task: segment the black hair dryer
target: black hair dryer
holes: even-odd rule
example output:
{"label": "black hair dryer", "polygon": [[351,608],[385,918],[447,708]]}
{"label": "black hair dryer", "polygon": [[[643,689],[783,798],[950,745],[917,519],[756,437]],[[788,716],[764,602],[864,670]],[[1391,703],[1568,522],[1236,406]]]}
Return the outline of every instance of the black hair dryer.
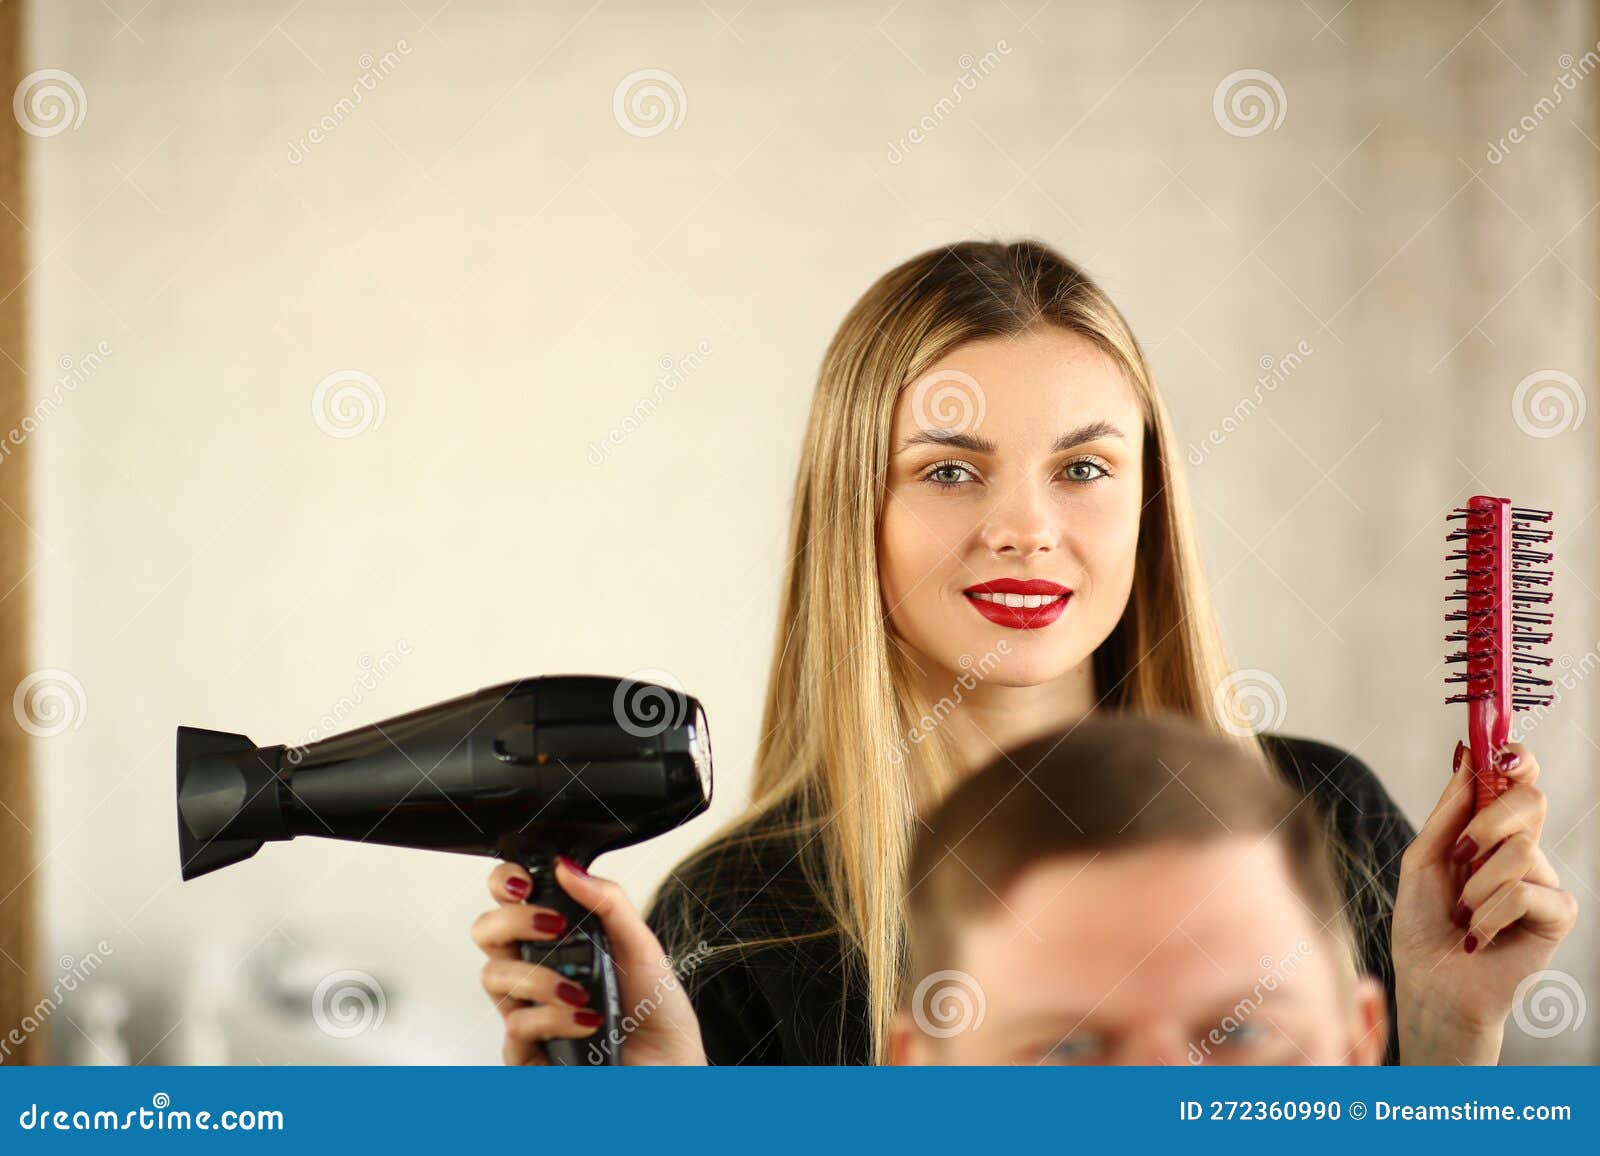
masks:
{"label": "black hair dryer", "polygon": [[567,916],[568,926],[559,942],[522,942],[522,959],[548,966],[584,987],[605,1021],[589,1037],[545,1043],[551,1063],[581,1066],[619,1064],[621,1011],[615,966],[601,921],[566,895],[554,878],[555,856],[564,854],[586,868],[598,854],[656,836],[707,810],[712,794],[711,759],[706,717],[697,700],[673,688],[627,678],[560,674],[505,683],[301,746],[259,746],[243,735],[183,726],[177,728],[177,814],[182,879],[188,880],[253,856],[266,842],[304,835],[493,856],[523,864],[534,882],[526,903],[554,908]]}

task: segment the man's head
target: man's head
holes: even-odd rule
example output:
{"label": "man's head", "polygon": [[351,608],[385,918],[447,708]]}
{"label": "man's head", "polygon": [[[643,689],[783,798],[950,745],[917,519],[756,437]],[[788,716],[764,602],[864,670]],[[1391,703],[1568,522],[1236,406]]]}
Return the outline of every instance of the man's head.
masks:
{"label": "man's head", "polygon": [[1333,846],[1316,808],[1243,746],[1185,720],[1101,714],[1002,756],[958,787],[920,827],[907,878],[911,963],[891,1043],[893,1062],[905,1064],[1109,1063],[1377,1063],[1387,1042],[1383,989],[1375,979],[1358,975]]}

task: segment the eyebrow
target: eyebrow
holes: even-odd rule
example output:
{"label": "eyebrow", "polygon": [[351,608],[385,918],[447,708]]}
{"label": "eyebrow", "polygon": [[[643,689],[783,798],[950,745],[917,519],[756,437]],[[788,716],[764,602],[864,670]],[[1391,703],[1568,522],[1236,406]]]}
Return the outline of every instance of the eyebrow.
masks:
{"label": "eyebrow", "polygon": [[[903,439],[896,452],[900,453],[915,446],[925,444],[961,449],[974,453],[993,456],[997,451],[995,443],[978,435],[956,430],[920,430]],[[1058,437],[1052,445],[1050,453],[1059,453],[1083,444],[1104,438],[1125,438],[1123,432],[1108,421],[1100,420],[1085,424]]]}

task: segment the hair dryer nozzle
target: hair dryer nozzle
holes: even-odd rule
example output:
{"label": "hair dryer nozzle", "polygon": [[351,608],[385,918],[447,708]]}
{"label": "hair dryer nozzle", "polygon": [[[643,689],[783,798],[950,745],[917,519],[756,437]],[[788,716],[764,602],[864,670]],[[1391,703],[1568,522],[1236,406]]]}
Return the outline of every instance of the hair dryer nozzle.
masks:
{"label": "hair dryer nozzle", "polygon": [[244,735],[185,726],[177,727],[177,802],[181,876],[186,881],[254,855],[264,844],[265,839],[220,837],[265,782],[250,782],[243,765],[254,760],[256,745]]}

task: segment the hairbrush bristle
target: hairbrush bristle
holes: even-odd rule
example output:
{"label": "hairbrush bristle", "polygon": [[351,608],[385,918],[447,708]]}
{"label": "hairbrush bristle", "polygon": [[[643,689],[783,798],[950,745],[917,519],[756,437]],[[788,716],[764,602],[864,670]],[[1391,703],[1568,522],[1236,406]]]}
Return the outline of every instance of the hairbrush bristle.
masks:
{"label": "hairbrush bristle", "polygon": [[[1462,607],[1445,615],[1446,621],[1462,625],[1445,639],[1461,647],[1445,660],[1467,668],[1446,678],[1447,683],[1463,684],[1463,692],[1449,696],[1446,703],[1477,702],[1498,698],[1507,689],[1509,701],[1500,703],[1501,711],[1522,710],[1548,705],[1553,695],[1542,691],[1554,683],[1536,672],[1552,665],[1552,659],[1533,650],[1552,642],[1554,617],[1550,609],[1553,553],[1547,547],[1553,537],[1551,511],[1513,506],[1501,499],[1475,498],[1470,506],[1452,511],[1447,520],[1462,524],[1447,535],[1446,541],[1460,544],[1445,560],[1460,564],[1447,577],[1459,586],[1445,599]],[[1503,664],[1510,658],[1510,680],[1502,682]]]}

